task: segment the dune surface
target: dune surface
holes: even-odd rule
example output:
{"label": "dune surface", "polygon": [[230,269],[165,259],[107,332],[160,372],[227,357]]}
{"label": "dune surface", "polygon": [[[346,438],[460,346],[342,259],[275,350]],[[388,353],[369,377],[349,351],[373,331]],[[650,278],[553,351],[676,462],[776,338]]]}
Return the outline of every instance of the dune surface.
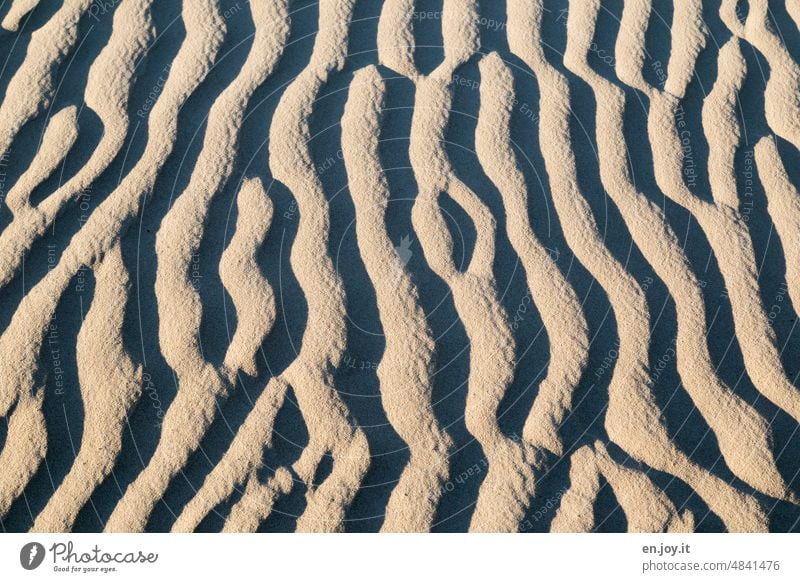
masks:
{"label": "dune surface", "polygon": [[799,2],[774,10],[766,0],[707,1],[491,0],[271,0],[120,0],[116,2],[15,0],[2,7],[0,119],[0,527],[7,532],[277,532],[587,532],[800,531],[800,253],[800,129]]}

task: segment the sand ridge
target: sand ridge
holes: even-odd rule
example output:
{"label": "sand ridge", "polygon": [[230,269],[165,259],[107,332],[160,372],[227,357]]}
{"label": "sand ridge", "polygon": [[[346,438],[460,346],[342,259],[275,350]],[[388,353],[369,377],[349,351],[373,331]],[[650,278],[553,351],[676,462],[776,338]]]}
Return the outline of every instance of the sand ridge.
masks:
{"label": "sand ridge", "polygon": [[[0,524],[4,530],[297,532],[563,531],[795,531],[800,523],[796,317],[800,304],[800,200],[796,163],[800,137],[800,77],[793,37],[779,29],[800,24],[800,2],[788,0],[780,23],[766,0],[750,0],[746,16],[734,0],[675,2],[669,20],[653,0],[625,0],[616,11],[599,0],[444,1],[435,12],[412,0],[336,0],[235,3],[227,0],[122,0],[102,6],[90,0],[66,0],[55,8],[34,0],[16,0],[4,8],[2,41],[26,47],[0,76],[5,91],[0,106],[0,378]],[[80,48],[98,39],[107,34],[89,63]],[[752,53],[768,64],[768,76],[754,69]],[[360,327],[368,316],[379,333]],[[667,34],[670,47],[652,45]]]}

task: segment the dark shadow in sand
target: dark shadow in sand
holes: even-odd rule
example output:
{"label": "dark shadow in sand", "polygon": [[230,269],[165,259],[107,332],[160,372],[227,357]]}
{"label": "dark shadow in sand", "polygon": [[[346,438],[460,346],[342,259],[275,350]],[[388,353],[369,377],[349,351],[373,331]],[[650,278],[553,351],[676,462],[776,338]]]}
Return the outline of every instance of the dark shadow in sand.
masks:
{"label": "dark shadow in sand", "polygon": [[412,24],[415,43],[414,62],[422,74],[430,74],[444,59],[444,44],[442,32],[443,0],[417,0],[414,4],[414,11],[412,15]]}

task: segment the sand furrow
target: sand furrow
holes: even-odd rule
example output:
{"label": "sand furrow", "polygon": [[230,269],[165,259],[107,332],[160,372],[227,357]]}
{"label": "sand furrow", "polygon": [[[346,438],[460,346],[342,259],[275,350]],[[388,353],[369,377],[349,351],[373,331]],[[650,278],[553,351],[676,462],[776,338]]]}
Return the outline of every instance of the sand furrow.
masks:
{"label": "sand furrow", "polygon": [[[163,220],[156,237],[157,270],[155,287],[159,319],[159,344],[165,359],[177,375],[178,391],[163,420],[161,438],[150,462],[131,487],[148,502],[138,501],[134,495],[125,504],[149,512],[154,504],[163,494],[173,477],[183,468],[215,417],[219,399],[225,396],[239,369],[229,369],[224,376],[203,357],[200,334],[202,305],[199,294],[190,279],[191,258],[198,253],[209,206],[213,197],[224,185],[233,169],[237,148],[239,130],[251,95],[272,71],[282,53],[288,33],[287,8],[285,3],[251,5],[256,29],[254,41],[245,63],[234,81],[224,90],[211,108],[203,146],[186,190],[179,196]],[[218,11],[213,17],[218,23],[217,32],[225,32]],[[252,305],[256,309],[271,310],[268,303]],[[139,514],[136,519],[141,521],[146,515]]]}
{"label": "sand furrow", "polygon": [[738,40],[733,38],[720,50],[717,80],[703,107],[703,126],[709,145],[710,180],[714,202],[714,206],[703,206],[697,218],[712,246],[727,288],[733,312],[735,328],[748,373],[757,389],[765,396],[800,422],[800,393],[786,377],[779,355],[774,331],[770,325],[758,291],[758,269],[754,249],[745,218],[741,213],[735,178],[734,158],[739,145],[740,135],[737,113],[736,96],[744,81],[746,66],[741,54]]}
{"label": "sand furrow", "polygon": [[357,239],[359,252],[376,293],[378,310],[386,341],[385,350],[377,369],[383,405],[390,423],[408,446],[411,456],[387,504],[382,531],[420,532],[429,530],[433,523],[442,486],[448,475],[448,452],[451,442],[446,433],[440,428],[432,410],[431,397],[434,343],[418,300],[418,291],[396,252],[386,229],[386,213],[390,192],[379,159],[380,112],[384,102],[385,86],[376,68],[370,67],[357,73],[352,83],[342,123],[342,144],[350,192],[355,206]]}
{"label": "sand furrow", "polygon": [[262,343],[272,327],[276,317],[275,298],[271,287],[261,272],[257,260],[257,253],[269,229],[273,215],[273,205],[260,180],[255,178],[243,182],[237,198],[238,214],[235,232],[221,258],[219,270],[223,285],[232,298],[236,310],[237,320],[236,330],[225,355],[224,365],[231,380],[239,370],[251,376],[257,375],[256,355]]}
{"label": "sand furrow", "polygon": [[77,115],[77,110],[75,106],[68,106],[52,116],[41,139],[39,148],[32,162],[8,193],[6,197],[6,203],[13,214],[17,215],[21,212],[30,210],[30,196],[34,189],[49,177],[64,159],[74,144],[78,136]]}
{"label": "sand furrow", "polygon": [[31,12],[40,2],[40,0],[12,0],[12,4],[6,16],[3,18],[1,26],[6,30],[16,32],[23,18]]}
{"label": "sand furrow", "polygon": [[643,67],[646,55],[645,38],[648,24],[652,9],[651,0],[629,0],[624,3],[622,17],[619,24],[619,30],[616,40],[614,52],[616,64],[615,73],[620,80],[644,93],[649,94],[651,88],[644,78],[643,73]]}
{"label": "sand furrow", "polygon": [[[641,287],[621,266],[603,243],[590,208],[578,190],[575,157],[570,145],[569,126],[569,88],[564,77],[546,61],[539,34],[543,7],[540,1],[508,0],[509,42],[512,52],[521,58],[535,73],[541,90],[539,141],[548,174],[553,199],[566,239],[578,258],[605,290],[615,315],[619,332],[619,355],[608,390],[609,402],[604,425],[609,437],[631,455],[657,469],[674,474],[693,486],[732,530],[760,530],[766,527],[766,517],[757,503],[696,466],[681,453],[671,440],[660,418],[660,411],[655,402],[647,369],[650,331],[648,307]],[[597,6],[593,3],[573,3],[570,7],[567,27],[570,53],[564,59],[568,65],[578,64],[583,58],[578,48],[591,42]],[[609,162],[601,160],[601,168]]]}
{"label": "sand furrow", "polygon": [[794,22],[795,26],[800,30],[800,0],[786,0],[786,9],[788,13]]}
{"label": "sand furrow", "polygon": [[[779,136],[788,141],[796,148],[800,148],[800,68],[782,42],[782,37],[773,32],[769,14],[769,6],[767,0],[754,0],[748,4],[748,14],[743,26],[736,15],[736,3],[725,0],[720,11],[722,18],[732,33],[754,46],[765,58],[769,67],[769,75],[764,92],[764,112],[768,125]],[[776,148],[771,140],[763,139],[756,146],[756,156],[760,149],[763,169],[758,173],[768,193],[771,215],[786,250],[786,266],[792,300],[796,308],[800,307],[798,292],[797,265],[790,256],[792,249],[792,227],[787,222],[797,225],[796,209],[790,201],[796,194],[792,195],[793,186],[787,177]],[[791,3],[787,3],[787,9],[792,10]]]}
{"label": "sand furrow", "polygon": [[500,191],[506,212],[507,229],[510,242],[521,259],[533,300],[539,312],[550,339],[550,357],[547,377],[541,382],[537,396],[524,426],[523,437],[526,442],[539,449],[545,449],[560,456],[564,449],[558,430],[572,404],[572,396],[586,365],[588,354],[588,328],[576,293],[557,267],[550,254],[533,232],[528,215],[528,199],[527,186],[511,146],[510,127],[512,109],[515,98],[511,72],[496,53],[492,53],[480,61],[481,83],[481,108],[478,120],[476,147],[478,158],[484,170]]}
{"label": "sand furrow", "polygon": [[691,193],[684,182],[683,173],[684,153],[682,139],[691,140],[691,133],[687,127],[684,110],[681,101],[693,77],[698,56],[705,47],[707,30],[703,20],[703,7],[700,0],[687,0],[675,6],[671,31],[672,43],[666,78],[663,82],[663,90],[650,86],[650,108],[648,116],[648,134],[650,138],[654,174],[660,190],[673,201],[696,215],[705,204]]}
{"label": "sand furrow", "polygon": [[266,520],[279,496],[287,494],[291,490],[293,477],[285,467],[279,467],[273,476],[264,484],[259,483],[257,477],[254,472],[248,481],[246,490],[241,500],[234,505],[229,516],[226,520],[222,532],[250,533],[255,532],[262,521]]}
{"label": "sand furrow", "polygon": [[236,489],[255,477],[256,470],[261,467],[264,448],[272,447],[272,438],[276,415],[283,405],[288,385],[279,376],[271,379],[257,400],[255,405],[238,431],[225,454],[208,475],[195,495],[186,505],[172,527],[172,532],[193,532],[203,519],[220,503],[230,498]]}
{"label": "sand furrow", "polygon": [[19,397],[8,421],[6,439],[0,455],[0,466],[4,467],[0,475],[0,519],[6,515],[12,503],[23,491],[47,450],[47,431],[44,416],[41,411],[45,388],[39,387],[35,391],[25,392]]}
{"label": "sand furrow", "polygon": [[724,0],[719,14],[732,33],[755,47],[765,58],[769,67],[769,74],[764,91],[764,112],[768,123],[775,133],[793,144],[796,148],[800,148],[800,69],[779,37],[771,28],[768,15],[769,7],[767,0],[749,0],[748,5],[748,13],[743,26],[736,14],[737,2],[733,0]]}
{"label": "sand furrow", "polygon": [[[715,372],[706,341],[707,330],[704,302],[700,286],[676,237],[661,209],[635,188],[631,181],[627,163],[626,143],[623,135],[625,98],[623,91],[595,72],[589,65],[587,59],[591,36],[576,36],[569,39],[565,60],[572,71],[590,85],[596,97],[596,135],[600,164],[600,179],[611,199],[615,202],[634,241],[665,285],[675,301],[677,324],[676,352],[678,369],[683,385],[717,437],[722,454],[732,471],[749,484],[765,493],[780,498],[786,496],[786,486],[775,465],[770,446],[771,434],[768,424],[755,410],[723,384]],[[646,19],[624,18],[622,25],[640,26],[639,34],[629,29],[623,31],[618,38],[636,38],[642,49],[633,49],[628,40],[617,44],[615,53],[643,53],[644,31],[647,24]],[[617,66],[621,78],[641,78],[641,59],[621,59]],[[593,30],[599,3],[591,11],[586,1],[583,23],[589,31]],[[639,73],[625,72],[628,66],[639,68]]]}
{"label": "sand furrow", "polygon": [[22,126],[37,115],[48,104],[54,90],[54,74],[58,67],[66,58],[77,41],[78,23],[91,4],[93,0],[66,0],[57,13],[41,28],[33,33],[25,59],[8,84],[5,97],[0,105],[0,157],[4,156]]}
{"label": "sand furrow", "polygon": [[477,53],[480,47],[480,33],[479,29],[480,17],[478,3],[471,0],[444,0],[441,18],[441,32],[443,41],[444,61],[429,75],[444,81],[450,81],[454,71]]}
{"label": "sand furrow", "polygon": [[[217,55],[225,33],[225,27],[216,0],[204,0],[184,5],[183,17],[188,32],[186,40],[171,69],[160,98],[156,103],[149,119],[151,138],[141,159],[113,195],[128,196],[127,204],[117,204],[127,211],[137,210],[143,195],[149,193],[161,168],[172,150],[176,136],[177,113],[184,102],[209,71]],[[167,487],[172,477],[184,464],[189,452],[199,441],[204,430],[203,421],[209,416],[207,404],[202,403],[196,413],[200,421],[181,426],[175,422],[182,398],[180,390],[163,420],[160,440],[150,462],[129,487],[112,514],[106,526],[106,531],[142,531],[153,508]],[[195,370],[198,385],[213,385],[217,373],[214,369],[207,365]],[[101,207],[89,219],[94,219]],[[129,216],[121,216],[119,220],[126,220]],[[165,324],[163,314],[159,323]]]}
{"label": "sand furrow", "polygon": [[[492,269],[494,259],[495,219],[481,200],[455,176],[444,151],[444,134],[452,99],[447,82],[431,76],[418,82],[416,106],[412,122],[410,156],[420,190],[412,211],[412,221],[427,261],[434,273],[446,282],[452,292],[456,310],[463,324],[470,343],[468,390],[464,420],[468,430],[480,444],[488,461],[488,471],[480,490],[470,525],[470,531],[515,531],[524,515],[525,503],[533,493],[533,473],[522,446],[504,435],[498,425],[497,412],[504,393],[514,376],[515,344],[506,315],[498,300]],[[453,242],[438,200],[441,192],[446,192],[466,213],[474,224],[477,237],[471,261],[465,273],[457,271],[452,256]]]}
{"label": "sand furrow", "polygon": [[0,233],[0,288],[12,279],[35,240],[46,233],[59,213],[65,208],[67,203],[78,198],[109,165],[122,148],[129,126],[128,109],[129,93],[134,80],[137,65],[152,37],[150,10],[153,0],[123,0],[114,14],[112,36],[90,68],[84,97],[86,105],[98,115],[103,126],[102,138],[89,159],[76,174],[35,208],[19,213],[8,227]]}
{"label": "sand furrow", "polygon": [[[0,17],[6,60],[0,112],[0,257],[0,416],[0,529],[46,533],[98,527],[108,532],[295,530],[299,532],[556,531],[690,532],[696,529],[759,532],[790,528],[800,497],[791,481],[792,429],[800,419],[800,394],[789,352],[800,302],[800,195],[791,148],[800,144],[799,0],[680,0],[667,9],[652,0],[574,0],[557,7],[543,0],[442,0],[431,6],[415,0],[344,0],[241,2],[225,0],[5,0]],[[391,237],[408,219],[420,245],[412,263]],[[150,202],[176,164],[188,171],[168,199]],[[136,223],[154,261],[129,262]],[[405,453],[372,463],[370,448],[390,444],[396,439]],[[228,194],[237,198],[223,233],[213,213]],[[392,203],[413,193],[409,216],[394,215]],[[218,265],[216,295],[198,284]],[[205,332],[217,313],[227,315],[223,330]],[[155,345],[156,361],[154,383],[144,371]],[[524,292],[513,322],[506,307]],[[209,266],[198,259],[221,240]],[[336,267],[356,262],[355,280]],[[261,155],[267,167],[238,166]],[[327,131],[338,144],[313,145]],[[778,265],[768,263],[778,235]],[[356,350],[371,361],[352,366]],[[235,43],[236,26],[252,27]],[[545,352],[530,355],[544,334]],[[239,394],[255,380],[263,390]],[[529,171],[547,181],[529,184]]]}
{"label": "sand furrow", "polygon": [[[610,458],[604,446],[599,440],[591,446],[584,446],[573,454],[570,460],[570,486],[564,494],[551,527],[552,532],[590,532],[601,526],[594,519],[594,506],[602,487],[610,487],[619,503],[619,508],[603,508],[607,511],[621,509],[625,515],[629,532],[646,533],[671,532],[692,532],[694,528],[694,517],[690,510],[679,511],[664,493],[643,473],[620,465]],[[606,480],[606,484],[601,486],[600,475]]]}
{"label": "sand furrow", "polygon": [[[736,117],[736,93],[744,79],[745,67],[737,38],[732,38],[720,49],[718,78],[703,107],[703,126],[710,145],[709,157],[710,180],[714,203],[708,203],[692,194],[683,179],[682,170],[684,158],[682,139],[690,139],[691,133],[685,128],[681,101],[690,75],[682,74],[679,82],[673,83],[673,93],[653,91],[648,118],[648,131],[652,148],[656,181],[659,187],[671,200],[687,209],[698,222],[706,236],[717,260],[730,298],[737,338],[741,346],[745,367],[752,382],[760,392],[796,419],[800,419],[800,400],[796,390],[786,378],[779,356],[773,331],[770,326],[758,293],[757,268],[752,242],[739,206],[733,161],[739,141]],[[697,33],[675,38],[679,54],[688,55],[682,62],[693,70],[696,56],[706,40],[702,37],[702,24],[695,20]],[[690,20],[698,15],[692,11]]]}
{"label": "sand furrow", "polygon": [[95,268],[96,282],[92,304],[78,335],[77,348],[78,371],[84,412],[84,428],[79,451],[67,476],[51,497],[43,511],[37,517],[32,531],[45,532],[65,532],[71,530],[78,513],[87,502],[95,489],[109,474],[122,447],[122,437],[129,411],[142,392],[142,370],[132,362],[123,345],[122,330],[130,280],[117,244]]}
{"label": "sand furrow", "polygon": [[[524,448],[501,432],[497,419],[497,412],[504,393],[513,378],[515,347],[507,317],[498,299],[492,270],[496,221],[482,201],[455,174],[445,152],[444,139],[452,98],[449,86],[455,70],[478,51],[477,4],[470,0],[446,0],[441,17],[445,59],[429,76],[416,78],[417,95],[412,122],[409,155],[419,190],[412,212],[412,221],[429,266],[451,289],[457,313],[465,328],[470,344],[469,376],[465,421],[467,428],[480,444],[488,462],[488,472],[481,486],[470,524],[470,531],[516,531],[523,516],[526,504],[533,492],[533,472]],[[439,203],[439,196],[445,191],[467,214],[475,226],[477,237],[472,258],[466,272],[459,273],[452,259],[453,242]]]}
{"label": "sand furrow", "polygon": [[[300,353],[280,376],[272,378],[260,396],[220,462],[207,477],[197,495],[190,501],[173,527],[173,531],[190,531],[220,502],[230,497],[235,488],[248,483],[238,504],[241,509],[258,506],[268,485],[249,484],[260,463],[264,448],[271,446],[273,425],[289,384],[294,388],[300,410],[309,432],[309,442],[293,468],[308,488],[306,510],[296,523],[298,531],[336,531],[342,529],[345,509],[351,502],[369,465],[369,449],[363,431],[350,423],[346,407],[334,389],[331,368],[340,365],[345,343],[344,292],[327,250],[329,226],[328,205],[309,153],[309,118],[316,96],[331,72],[343,67],[353,1],[330,0],[320,3],[319,28],[310,62],[286,90],[274,114],[270,130],[269,161],[273,176],[288,187],[297,200],[300,222],[290,257],[292,268],[308,303],[308,316]],[[330,453],[334,461],[332,472],[319,487],[314,487],[314,477],[325,453]],[[254,514],[247,509],[245,515],[267,518],[265,513]]]}
{"label": "sand furrow", "polygon": [[[696,61],[701,51],[705,48],[707,30],[703,20],[703,8],[701,0],[687,0],[675,6],[671,29],[672,45],[662,90],[656,87],[649,86],[650,108],[648,119],[648,134],[650,138],[654,173],[658,187],[673,201],[695,214],[704,203],[689,191],[683,180],[683,167],[684,155],[681,136],[690,138],[691,133],[686,130],[683,107],[680,103],[694,75]],[[676,120],[681,130],[676,127]]]}
{"label": "sand furrow", "polygon": [[[333,531],[342,529],[345,508],[350,504],[369,465],[369,449],[363,431],[350,423],[346,407],[335,390],[331,371],[341,364],[346,340],[344,289],[328,252],[330,223],[329,206],[309,152],[309,118],[319,91],[331,73],[342,68],[347,52],[349,28],[355,0],[322,0],[319,5],[319,28],[310,62],[286,90],[275,112],[270,130],[269,163],[273,176],[288,187],[296,200],[299,213],[299,225],[290,256],[290,264],[307,302],[308,314],[300,353],[282,375],[293,388],[309,433],[309,444],[293,468],[308,487],[306,510],[296,523],[298,531]],[[323,456],[328,452],[333,456],[333,469],[327,479],[316,489],[313,485],[314,476]]]}
{"label": "sand furrow", "polygon": [[694,516],[690,510],[679,511],[664,493],[644,473],[618,464],[609,456],[603,444],[599,441],[594,444],[597,465],[601,473],[605,478],[613,491],[627,519],[629,532],[649,533],[653,532],[690,533],[694,530]]}
{"label": "sand furrow", "polygon": [[796,314],[800,312],[800,194],[789,178],[777,148],[774,137],[763,137],[755,146],[754,154],[758,171],[768,202],[767,209],[777,231],[786,259],[786,282],[790,298]]}
{"label": "sand furrow", "polygon": [[[29,396],[34,391],[34,375],[44,338],[61,297],[70,281],[82,266],[93,264],[113,248],[129,220],[138,213],[144,197],[149,193],[162,166],[172,149],[176,136],[177,114],[181,106],[207,73],[222,41],[213,20],[217,13],[211,0],[193,2],[193,8],[185,13],[187,36],[176,58],[176,63],[151,116],[150,138],[142,158],[113,193],[107,197],[89,218],[81,230],[75,234],[59,260],[21,302],[10,323],[0,338],[0,372],[7,380],[0,391],[0,416],[5,416],[16,399],[42,404]],[[18,471],[21,481],[0,482],[0,499],[4,498],[6,486],[17,488],[24,485],[36,470],[45,452],[44,447],[25,457],[25,468]],[[144,527],[144,517],[135,524],[123,521],[115,510],[109,523],[111,529],[140,529]],[[2,454],[14,455],[13,446],[24,439],[19,435],[11,435],[11,428]]]}
{"label": "sand furrow", "polygon": [[695,65],[698,56],[706,44],[706,26],[703,19],[703,9],[702,0],[684,0],[675,5],[671,27],[672,44],[667,67],[667,77],[664,83],[664,92],[682,98],[694,75]]}
{"label": "sand furrow", "polygon": [[704,101],[702,111],[703,129],[709,144],[708,161],[708,177],[714,202],[718,208],[728,208],[736,212],[739,207],[739,198],[736,185],[735,152],[741,139],[741,133],[737,118],[736,99],[746,76],[746,63],[741,53],[740,44],[736,38],[732,38],[720,49],[718,59],[718,73],[712,89]]}
{"label": "sand furrow", "polygon": [[585,445],[572,453],[569,458],[570,467],[569,472],[569,488],[561,495],[560,503],[551,523],[549,532],[557,533],[585,533],[592,532],[596,527],[594,511],[594,505],[601,488],[600,471],[595,458],[595,454],[591,446]]}
{"label": "sand furrow", "polygon": [[[133,170],[90,216],[83,228],[74,235],[58,262],[23,300],[0,339],[0,371],[7,380],[0,394],[0,414],[5,415],[17,396],[32,392],[38,357],[47,327],[69,282],[82,266],[94,264],[115,245],[130,219],[138,213],[145,196],[150,193],[158,173],[172,149],[176,136],[177,114],[181,106],[208,72],[221,42],[214,20],[217,14],[212,0],[192,2],[192,9],[185,12],[187,36],[178,54],[171,74],[150,119],[150,136],[144,154]],[[122,524],[118,513],[108,524],[121,529],[133,528],[132,524]],[[30,455],[28,462],[32,474],[42,457]]]}
{"label": "sand furrow", "polygon": [[44,389],[38,385],[35,376],[39,355],[48,332],[60,297],[70,280],[70,274],[51,271],[47,277],[57,293],[51,293],[49,288],[41,284],[34,287],[22,301],[11,322],[0,338],[0,373],[5,380],[0,389],[0,416],[7,416],[11,410],[6,440],[0,458],[4,469],[0,474],[0,517],[4,516],[14,498],[19,495],[35,472],[46,452],[47,446],[47,435],[41,406],[44,396]]}

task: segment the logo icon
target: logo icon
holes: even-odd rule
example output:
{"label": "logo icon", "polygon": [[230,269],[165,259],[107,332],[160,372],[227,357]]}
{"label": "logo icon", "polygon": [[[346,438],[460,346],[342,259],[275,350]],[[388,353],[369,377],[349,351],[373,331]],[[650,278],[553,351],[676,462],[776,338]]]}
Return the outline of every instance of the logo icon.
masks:
{"label": "logo icon", "polygon": [[20,552],[20,562],[23,568],[27,570],[33,570],[40,566],[45,557],[45,549],[43,545],[37,542],[30,542],[23,546]]}

